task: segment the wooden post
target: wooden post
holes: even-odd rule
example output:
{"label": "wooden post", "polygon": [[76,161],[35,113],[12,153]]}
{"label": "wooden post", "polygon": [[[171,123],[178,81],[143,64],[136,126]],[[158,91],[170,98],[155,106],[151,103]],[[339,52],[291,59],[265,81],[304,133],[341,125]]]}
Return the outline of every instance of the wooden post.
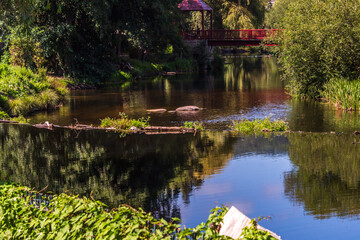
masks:
{"label": "wooden post", "polygon": [[205,38],[205,30],[204,27],[205,29],[204,22],[204,11],[201,11],[202,15],[202,36],[204,40]]}
{"label": "wooden post", "polygon": [[213,31],[213,11],[210,11],[211,15],[211,29],[210,27],[211,31],[211,35],[210,35],[212,39]]}

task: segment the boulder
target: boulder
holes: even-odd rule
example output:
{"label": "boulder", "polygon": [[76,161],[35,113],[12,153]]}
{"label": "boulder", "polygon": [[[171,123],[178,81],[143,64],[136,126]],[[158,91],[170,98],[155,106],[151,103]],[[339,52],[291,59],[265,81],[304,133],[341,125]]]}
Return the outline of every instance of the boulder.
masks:
{"label": "boulder", "polygon": [[180,112],[195,111],[199,111],[200,109],[199,107],[195,106],[182,106],[184,107],[180,107],[176,109],[176,112]]}
{"label": "boulder", "polygon": [[152,109],[146,110],[147,112],[154,113],[163,113],[167,111],[168,110],[164,109],[160,108],[161,109]]}

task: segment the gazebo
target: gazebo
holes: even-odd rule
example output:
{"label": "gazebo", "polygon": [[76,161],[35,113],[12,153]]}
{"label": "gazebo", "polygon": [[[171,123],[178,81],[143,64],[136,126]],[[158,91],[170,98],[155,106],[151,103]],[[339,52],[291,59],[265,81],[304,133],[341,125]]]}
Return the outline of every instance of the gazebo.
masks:
{"label": "gazebo", "polygon": [[203,39],[205,36],[205,29],[204,18],[204,14],[206,11],[210,12],[211,18],[211,25],[210,29],[213,30],[213,9],[206,4],[206,3],[201,0],[183,0],[178,6],[181,11],[200,11],[202,15],[202,30],[201,28]]}

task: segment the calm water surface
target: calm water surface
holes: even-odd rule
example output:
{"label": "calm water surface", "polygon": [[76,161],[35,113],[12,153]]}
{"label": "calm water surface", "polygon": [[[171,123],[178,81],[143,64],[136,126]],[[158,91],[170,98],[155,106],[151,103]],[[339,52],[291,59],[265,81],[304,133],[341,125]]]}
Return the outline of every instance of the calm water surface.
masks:
{"label": "calm water surface", "polygon": [[[135,207],[141,207],[159,217],[180,217],[186,226],[192,227],[207,219],[210,209],[219,204],[233,205],[252,218],[262,215],[272,217],[272,221],[262,221],[261,224],[287,239],[360,239],[360,136],[355,136],[350,133],[359,128],[359,114],[340,112],[325,104],[291,100],[285,95],[274,58],[228,58],[224,76],[178,76],[166,79],[157,79],[100,91],[74,92],[66,106],[58,111],[33,116],[32,122],[49,121],[62,124],[72,124],[75,118],[84,123],[96,123],[100,117],[115,116],[122,110],[134,118],[146,115],[146,109],[163,107],[170,109],[189,104],[207,109],[191,115],[163,114],[151,114],[151,124],[180,125],[187,120],[202,120],[207,127],[215,130],[202,132],[197,134],[148,136],[140,135],[121,137],[117,134],[100,131],[79,132],[68,130],[49,130],[33,128],[29,126],[0,125],[0,181],[11,180],[40,189],[47,185],[49,190],[60,193],[67,190],[71,193],[89,196],[91,191],[93,196],[113,207],[125,202]],[[291,129],[317,133],[294,133],[277,136],[238,136],[226,130],[232,120],[244,118],[261,118],[268,115],[288,120]],[[329,134],[330,130],[344,134]]]}
{"label": "calm water surface", "polygon": [[[91,124],[100,124],[99,119],[107,117],[117,117],[120,112],[125,112],[131,117],[136,118],[150,115],[152,125],[182,125],[184,121],[202,121],[208,129],[227,129],[233,120],[261,118],[269,116],[288,120],[291,130],[318,132],[332,131],[349,133],[360,128],[359,113],[354,113],[339,111],[329,105],[311,101],[292,100],[286,95],[275,58],[263,57],[233,57],[226,58],[225,73],[218,76],[208,75],[180,75],[163,78],[159,77],[154,79],[124,84],[120,87],[114,84],[110,85],[104,89],[91,91],[73,91],[67,103],[61,110],[45,113],[39,113],[31,118],[31,123],[49,121],[53,123],[66,125],[75,123],[75,119],[82,123]],[[206,109],[197,113],[179,114],[164,113],[160,114],[147,114],[146,109],[163,108],[173,110],[184,105],[195,105]]]}

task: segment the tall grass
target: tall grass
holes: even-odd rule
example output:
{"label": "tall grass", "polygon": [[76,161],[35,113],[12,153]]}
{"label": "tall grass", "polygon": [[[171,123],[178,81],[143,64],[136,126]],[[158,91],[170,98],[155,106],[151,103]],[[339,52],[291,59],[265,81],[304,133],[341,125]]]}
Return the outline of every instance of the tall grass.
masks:
{"label": "tall grass", "polygon": [[269,118],[271,117],[267,117],[263,119],[256,119],[252,121],[251,120],[247,120],[233,121],[231,128],[235,131],[245,135],[264,132],[280,132],[288,130],[288,126],[286,122],[282,120],[275,120],[273,121]]}
{"label": "tall grass", "polygon": [[339,108],[346,110],[359,110],[360,102],[360,79],[354,80],[345,79],[341,78],[333,78],[328,82],[324,84],[323,89],[321,93],[322,97]]}

